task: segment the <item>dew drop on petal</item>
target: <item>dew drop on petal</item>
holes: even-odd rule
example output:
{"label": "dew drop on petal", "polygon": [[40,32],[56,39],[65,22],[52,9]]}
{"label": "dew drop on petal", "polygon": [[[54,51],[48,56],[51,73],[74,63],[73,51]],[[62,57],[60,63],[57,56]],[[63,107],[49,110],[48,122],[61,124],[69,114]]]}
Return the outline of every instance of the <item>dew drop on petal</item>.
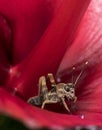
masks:
{"label": "dew drop on petal", "polygon": [[61,82],[61,78],[57,77],[57,82]]}
{"label": "dew drop on petal", "polygon": [[82,114],[81,116],[80,114],[80,118],[83,119],[85,118],[85,115]]}

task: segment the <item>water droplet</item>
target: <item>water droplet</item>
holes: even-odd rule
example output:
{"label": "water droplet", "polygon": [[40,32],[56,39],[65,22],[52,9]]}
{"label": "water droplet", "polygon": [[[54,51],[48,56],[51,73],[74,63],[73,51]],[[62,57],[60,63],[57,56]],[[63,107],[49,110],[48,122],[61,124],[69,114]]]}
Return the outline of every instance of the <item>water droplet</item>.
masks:
{"label": "water droplet", "polygon": [[85,62],[86,66],[89,62],[87,61]]}
{"label": "water droplet", "polygon": [[85,118],[85,115],[82,114],[81,116],[80,114],[80,118],[83,119]]}
{"label": "water droplet", "polygon": [[77,68],[74,67],[71,69],[75,70]]}
{"label": "water droplet", "polygon": [[61,78],[57,77],[57,82],[61,82]]}

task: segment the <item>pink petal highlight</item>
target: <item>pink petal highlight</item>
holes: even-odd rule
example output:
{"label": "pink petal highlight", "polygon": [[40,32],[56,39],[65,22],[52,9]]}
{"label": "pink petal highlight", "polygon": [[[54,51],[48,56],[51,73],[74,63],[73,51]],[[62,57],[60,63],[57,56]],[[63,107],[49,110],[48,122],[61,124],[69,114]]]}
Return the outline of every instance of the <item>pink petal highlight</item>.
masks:
{"label": "pink petal highlight", "polygon": [[39,76],[46,74],[49,72],[53,72],[55,74],[57,70],[63,56],[68,45],[69,47],[71,43],[74,35],[81,19],[89,3],[89,0],[81,0],[77,2],[78,1],[72,0],[63,0],[62,4],[58,12],[47,29],[43,36],[39,42],[32,51],[28,58],[18,66],[14,68],[13,69],[14,72],[19,73],[20,73],[19,77],[16,75],[12,76],[12,73],[11,76],[12,78],[8,80],[7,86],[16,87],[21,94],[22,94],[27,98],[32,95],[37,94],[37,90],[36,85],[38,81]]}
{"label": "pink petal highlight", "polygon": [[76,35],[74,41],[73,39],[73,44],[71,44],[70,48],[68,48],[64,57],[61,65],[60,66],[59,71],[63,70],[74,65],[75,64],[82,63],[84,61],[88,60],[93,67],[93,65],[95,66],[102,63],[102,50],[101,52],[102,46],[102,30],[99,28],[102,28],[102,1],[100,0],[92,0],[81,23],[79,27]]}
{"label": "pink petal highlight", "polygon": [[[101,0],[97,1],[98,0],[92,0],[84,17],[80,25],[75,38],[73,42],[70,47],[67,51],[60,66],[59,71],[60,73],[67,69],[68,68],[73,66],[74,65],[78,66],[79,64],[83,64],[86,62],[84,61],[89,61],[89,63],[84,72],[84,73],[79,82],[76,89],[76,93],[78,97],[78,100],[76,104],[78,112],[77,110],[78,115],[79,114],[83,113],[84,114],[86,118],[91,119],[89,120],[95,119],[98,121],[102,121],[102,77],[102,29],[101,31],[102,25],[102,2]],[[79,66],[80,71],[81,70],[81,66]],[[77,71],[76,69],[75,76],[76,76]]]}

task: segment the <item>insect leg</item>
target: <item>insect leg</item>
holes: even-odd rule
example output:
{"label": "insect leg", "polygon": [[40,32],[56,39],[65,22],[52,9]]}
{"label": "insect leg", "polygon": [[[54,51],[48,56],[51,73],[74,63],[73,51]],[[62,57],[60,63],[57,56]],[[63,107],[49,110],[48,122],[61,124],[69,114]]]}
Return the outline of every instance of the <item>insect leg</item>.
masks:
{"label": "insect leg", "polygon": [[75,95],[74,104],[77,100],[77,97]]}
{"label": "insect leg", "polygon": [[48,92],[48,88],[47,88],[45,76],[41,76],[39,79],[39,90],[38,95],[41,96],[39,95],[44,95]]}
{"label": "insect leg", "polygon": [[69,113],[70,111],[64,99],[65,98],[61,98],[61,100],[65,108]]}
{"label": "insect leg", "polygon": [[53,74],[52,73],[48,73],[47,77],[48,77],[51,83],[51,86],[54,87],[56,86],[55,80]]}
{"label": "insect leg", "polygon": [[55,100],[45,100],[42,105],[41,108],[43,109],[45,105],[46,104],[57,103],[59,101]]}

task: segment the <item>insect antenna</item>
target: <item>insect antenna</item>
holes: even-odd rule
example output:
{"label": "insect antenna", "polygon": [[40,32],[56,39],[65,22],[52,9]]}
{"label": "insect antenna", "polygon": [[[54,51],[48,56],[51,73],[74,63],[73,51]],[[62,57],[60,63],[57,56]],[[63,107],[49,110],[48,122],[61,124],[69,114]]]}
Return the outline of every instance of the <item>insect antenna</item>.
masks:
{"label": "insect antenna", "polygon": [[88,63],[88,61],[86,62],[85,63],[83,66],[81,71],[76,79],[75,84],[74,82],[74,87],[76,85],[82,74],[85,68],[85,67]]}
{"label": "insect antenna", "polygon": [[75,67],[73,67],[72,70],[72,82],[74,85],[74,73]]}

